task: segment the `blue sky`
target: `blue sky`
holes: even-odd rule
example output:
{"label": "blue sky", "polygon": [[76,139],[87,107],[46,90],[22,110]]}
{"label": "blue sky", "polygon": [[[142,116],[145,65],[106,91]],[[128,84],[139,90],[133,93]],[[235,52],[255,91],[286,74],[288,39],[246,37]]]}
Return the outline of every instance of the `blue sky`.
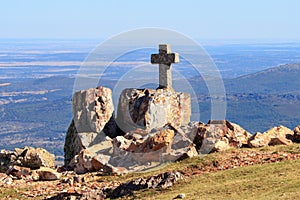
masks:
{"label": "blue sky", "polygon": [[184,1],[174,0],[121,0],[117,1],[113,0],[9,0],[5,1],[1,1],[0,12],[0,38],[92,38],[103,39],[127,30],[145,27],[158,27],[170,29],[178,31],[196,39],[248,39],[289,40],[300,39],[300,1],[296,0],[245,0],[241,1],[235,0],[188,0]]}

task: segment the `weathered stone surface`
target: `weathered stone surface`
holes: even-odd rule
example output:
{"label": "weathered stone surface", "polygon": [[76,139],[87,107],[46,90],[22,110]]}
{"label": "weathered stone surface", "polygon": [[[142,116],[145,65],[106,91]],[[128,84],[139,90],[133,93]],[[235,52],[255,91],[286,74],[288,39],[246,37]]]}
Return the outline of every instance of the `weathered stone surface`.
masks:
{"label": "weathered stone surface", "polygon": [[198,152],[195,147],[194,145],[191,145],[186,147],[178,149],[170,149],[172,150],[168,153],[162,153],[163,161],[180,161],[185,159],[190,158],[197,156],[199,156]]}
{"label": "weathered stone surface", "polygon": [[67,131],[65,140],[64,149],[64,164],[67,166],[74,157],[84,148],[82,144],[78,135],[78,133],[74,123],[74,121],[73,119]]}
{"label": "weathered stone surface", "polygon": [[40,148],[36,148],[25,146],[27,147],[21,148],[15,148],[13,152],[11,151],[1,150],[0,155],[0,169],[2,172],[6,172],[8,170],[9,166],[19,166],[28,167],[32,169],[36,169],[42,166],[47,167],[53,167],[55,158],[54,154],[49,153],[47,150]]}
{"label": "weathered stone surface", "polygon": [[[171,161],[180,160],[198,155],[198,152],[192,142],[181,133],[166,126],[166,127],[156,131],[156,132],[144,135],[145,131],[140,129],[131,132],[123,136],[118,136],[111,140],[103,141],[98,144],[81,151],[70,163],[69,166],[74,169],[78,173],[83,173],[95,171],[101,172],[104,174],[122,174],[131,171],[138,171],[147,169],[147,168],[156,166],[163,162],[167,162]],[[176,142],[174,139],[176,136]]]}
{"label": "weathered stone surface", "polygon": [[[55,155],[50,153],[46,150],[41,148],[25,147],[23,153],[20,155],[18,155],[18,159],[21,161],[21,166],[23,166],[28,167],[32,169],[36,169],[42,167],[54,167],[54,165]],[[23,157],[19,157],[23,155],[25,156]]]}
{"label": "weathered stone surface", "polygon": [[293,136],[294,135],[293,131],[286,127],[282,126],[277,126],[279,127],[275,127],[265,132],[266,135],[271,139],[269,143],[269,145],[279,145],[277,144],[291,145],[292,143],[292,141],[290,140]]}
{"label": "weathered stone surface", "polygon": [[183,193],[181,193],[177,195],[174,199],[183,199],[187,196]]}
{"label": "weathered stone surface", "polygon": [[73,109],[74,121],[76,128],[79,133],[84,132],[91,132],[100,133],[104,128],[113,115],[114,110],[112,98],[112,92],[109,88],[101,87],[95,88],[91,88],[87,90],[83,90],[75,93],[73,96]]}
{"label": "weathered stone surface", "polygon": [[294,128],[294,134],[293,139],[294,141],[299,143],[300,141],[300,126],[298,126]]}
{"label": "weathered stone surface", "polygon": [[165,90],[161,89],[156,90],[144,89],[145,90],[137,89],[125,89],[122,93],[119,100],[118,111],[117,119],[118,125],[124,132],[129,132],[138,128],[144,129],[148,131],[155,128],[161,128],[166,124],[170,124],[175,127],[177,127],[188,124],[190,120],[191,110],[190,99],[190,95],[186,93],[173,92],[169,90]]}
{"label": "weathered stone surface", "polygon": [[85,150],[81,150],[79,154],[74,157],[71,161],[69,165],[70,165],[70,167],[74,168],[74,170],[75,172],[80,174],[85,173],[91,171],[93,171],[92,162],[91,164],[92,158],[96,155],[92,152],[88,152],[90,151],[83,149]]}
{"label": "weathered stone surface", "polygon": [[[189,141],[193,142],[195,138],[198,133],[198,128],[200,125],[204,125],[204,123],[200,122],[189,122],[187,125],[183,126],[180,127],[181,132],[185,134],[184,135]],[[183,139],[184,138],[180,137],[178,142],[182,141]],[[176,139],[176,135],[174,139],[175,141]],[[175,143],[177,143],[176,141]]]}
{"label": "weathered stone surface", "polygon": [[33,181],[39,181],[40,177],[36,170],[34,170],[33,172],[32,170],[31,176]]}
{"label": "weathered stone surface", "polygon": [[[162,89],[154,90],[125,89],[120,97],[118,112],[118,122],[122,124],[118,128],[113,117],[113,107],[110,89],[99,87],[96,89],[90,89],[75,93],[73,99],[73,110],[74,118],[67,132],[64,150],[65,152],[65,165],[75,169],[79,173],[84,173],[88,171],[103,170],[111,164],[116,167],[122,166],[127,168],[131,166],[143,165],[148,162],[160,162],[162,158],[162,153],[170,153],[173,145],[173,155],[175,150],[182,149],[174,153],[179,156],[183,155],[188,156],[193,152],[186,147],[191,146],[191,141],[185,140],[183,142],[179,141],[178,136],[174,144],[173,140],[175,135],[174,130],[189,123],[191,112],[190,98],[189,94],[181,93],[177,93],[171,90]],[[104,164],[92,158],[103,155],[109,157],[109,163]],[[167,124],[176,129],[169,128],[161,130]],[[105,137],[107,135],[114,139],[110,141]],[[99,166],[92,166],[91,161],[93,159],[94,164]],[[129,134],[122,136],[125,131]],[[145,155],[141,156],[142,152]],[[97,169],[102,167],[104,169]]]}
{"label": "weathered stone surface", "polygon": [[113,137],[117,136],[117,127],[114,118],[114,110],[112,98],[112,93],[110,89],[102,87],[92,88],[87,90],[83,90],[75,93],[73,97],[73,113],[74,117],[71,123],[67,132],[64,149],[65,155],[65,165],[68,165],[71,160],[76,155],[83,149],[85,149],[101,142],[106,136]]}
{"label": "weathered stone surface", "polygon": [[175,182],[184,178],[184,176],[179,172],[173,171],[175,172],[165,172],[165,173],[150,177],[151,178],[141,178],[124,183],[114,189],[109,196],[111,198],[118,198],[124,196],[132,195],[134,190],[135,191],[144,189],[163,188],[167,188],[173,186]]}
{"label": "weathered stone surface", "polygon": [[19,179],[21,179],[26,176],[29,176],[31,172],[30,168],[17,166],[10,166],[6,173],[9,175],[11,175],[18,178]]}
{"label": "weathered stone surface", "polygon": [[154,64],[159,64],[159,88],[165,88],[172,89],[172,63],[178,63],[179,61],[179,55],[176,53],[170,53],[171,51],[170,45],[168,44],[160,44],[159,47],[159,54],[152,54],[151,57],[151,63]]}
{"label": "weathered stone surface", "polygon": [[11,177],[4,173],[0,173],[0,187],[2,187],[4,185],[11,185],[13,183],[13,179]]}
{"label": "weathered stone surface", "polygon": [[39,180],[46,181],[50,181],[60,179],[61,175],[61,173],[59,173],[55,170],[51,169],[52,168],[41,167],[40,169],[36,170],[36,172],[38,175],[39,176]]}
{"label": "weathered stone surface", "polygon": [[126,169],[127,168],[119,167],[115,167],[109,163],[111,156],[102,154],[96,154],[93,152],[89,152],[87,148],[86,150],[82,150],[78,155],[74,157],[70,164],[74,169],[75,173],[81,174],[89,172],[96,172],[96,171],[100,172],[105,175],[115,174],[119,175],[123,174],[128,173]]}
{"label": "weathered stone surface", "polygon": [[5,150],[1,150],[0,153],[0,173],[5,173],[8,169],[11,163],[11,159],[13,155],[13,152],[11,151]]}
{"label": "weathered stone surface", "polygon": [[293,132],[293,131],[283,126],[279,126],[270,129],[267,131],[263,133],[257,133],[255,134],[249,139],[248,144],[249,146],[254,148],[267,146],[270,145],[280,145],[278,144],[288,145],[292,144],[292,141],[289,139],[287,138],[292,138],[294,133]]}
{"label": "weathered stone surface", "polygon": [[54,154],[49,153],[47,150],[40,148],[27,147],[29,146],[22,148],[15,148],[14,151],[1,150],[0,155],[0,168],[1,172],[6,172],[8,171],[10,166],[13,166],[13,169],[18,167],[15,166],[20,166],[27,167],[31,169],[37,169],[43,166],[46,167],[54,167],[54,162],[55,158]]}
{"label": "weathered stone surface", "polygon": [[259,132],[256,133],[249,139],[248,144],[250,147],[255,148],[263,147],[268,146],[269,142],[270,142],[270,140],[266,135]]}
{"label": "weathered stone surface", "polygon": [[230,149],[231,145],[230,147],[228,138],[224,137],[220,137],[222,138],[218,139],[214,145],[214,150],[218,152],[223,151]]}
{"label": "weathered stone surface", "polygon": [[207,124],[199,124],[196,136],[194,139],[194,142],[198,150],[203,154],[215,151],[223,151],[228,149],[232,147],[239,147],[246,146],[249,138],[251,137],[251,134],[238,125],[224,120],[220,120],[216,121],[211,121]]}
{"label": "weathered stone surface", "polygon": [[146,153],[156,151],[165,147],[170,149],[174,136],[174,132],[173,130],[165,129],[166,130],[162,130],[156,133],[152,136],[150,136],[145,140],[141,143],[131,143],[128,149],[123,149],[125,150],[137,153]]}

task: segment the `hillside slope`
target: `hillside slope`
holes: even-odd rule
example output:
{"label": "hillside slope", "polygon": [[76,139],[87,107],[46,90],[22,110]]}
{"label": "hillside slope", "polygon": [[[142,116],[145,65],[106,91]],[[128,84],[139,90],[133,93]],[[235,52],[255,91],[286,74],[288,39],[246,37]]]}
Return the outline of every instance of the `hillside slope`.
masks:
{"label": "hillside slope", "polygon": [[225,81],[225,85],[227,93],[262,93],[267,94],[274,93],[272,94],[295,92],[300,91],[300,83],[299,79],[300,75],[300,62],[295,64],[287,64],[278,66],[252,74]]}
{"label": "hillside slope", "polygon": [[[88,197],[94,197],[89,199],[99,199],[105,192],[107,197],[120,190],[108,190],[108,188],[114,188],[123,183],[128,183],[134,180],[137,185],[146,183],[140,180],[147,178],[153,181],[155,175],[161,174],[167,172],[177,172],[183,175],[184,178],[164,189],[158,186],[156,189],[144,189],[141,187],[128,187],[121,196],[126,194],[131,196],[123,197],[125,199],[173,199],[179,194],[183,194],[187,197],[184,199],[297,199],[300,195],[300,181],[299,177],[300,169],[300,144],[294,144],[290,146],[276,146],[254,149],[232,149],[222,152],[214,153],[201,157],[196,157],[165,165],[146,172],[128,174],[121,176],[101,176],[101,173],[91,173],[80,175],[75,175],[71,173],[65,173],[61,180],[51,181],[34,181],[16,180],[11,184],[5,184],[0,186],[0,199],[33,199],[71,199],[76,197],[79,199],[85,199]],[[74,177],[74,182],[68,182],[68,177]],[[133,190],[131,194],[127,192]]]}

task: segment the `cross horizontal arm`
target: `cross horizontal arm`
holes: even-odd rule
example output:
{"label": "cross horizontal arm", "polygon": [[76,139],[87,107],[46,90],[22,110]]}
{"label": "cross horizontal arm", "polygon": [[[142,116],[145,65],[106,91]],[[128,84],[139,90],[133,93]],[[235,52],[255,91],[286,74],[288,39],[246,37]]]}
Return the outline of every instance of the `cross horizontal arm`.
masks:
{"label": "cross horizontal arm", "polygon": [[173,63],[178,63],[179,61],[179,55],[176,53],[171,53],[167,54],[163,53],[163,54],[161,53],[159,54],[152,54],[151,57],[151,63],[154,64],[160,64],[171,65]]}

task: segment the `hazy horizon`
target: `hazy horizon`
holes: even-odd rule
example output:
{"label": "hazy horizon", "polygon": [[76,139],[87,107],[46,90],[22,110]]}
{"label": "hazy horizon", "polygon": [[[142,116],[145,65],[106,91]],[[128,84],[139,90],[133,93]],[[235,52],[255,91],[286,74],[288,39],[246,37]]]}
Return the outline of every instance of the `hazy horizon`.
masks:
{"label": "hazy horizon", "polygon": [[134,29],[151,27],[169,29],[188,35],[189,37],[203,40],[210,39],[245,39],[300,40],[300,32],[298,8],[300,7],[300,2],[296,0],[280,1],[275,1],[267,0],[263,1],[255,0],[238,2],[234,0],[223,1],[198,1],[178,2],[169,0],[163,1],[154,0],[150,2],[146,1],[141,2],[136,0],[128,1],[70,1],[72,0],[60,1],[56,0],[46,1],[31,0],[25,1],[10,0],[2,2],[0,10],[0,27],[2,27],[0,34],[0,38],[66,38],[70,39],[75,38],[90,38],[105,39],[122,32]]}

